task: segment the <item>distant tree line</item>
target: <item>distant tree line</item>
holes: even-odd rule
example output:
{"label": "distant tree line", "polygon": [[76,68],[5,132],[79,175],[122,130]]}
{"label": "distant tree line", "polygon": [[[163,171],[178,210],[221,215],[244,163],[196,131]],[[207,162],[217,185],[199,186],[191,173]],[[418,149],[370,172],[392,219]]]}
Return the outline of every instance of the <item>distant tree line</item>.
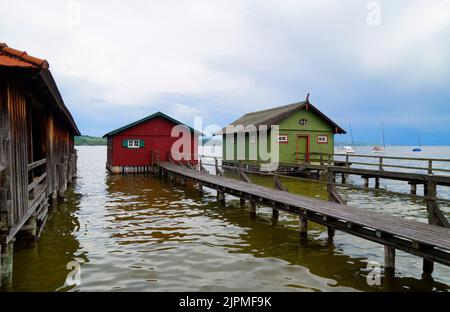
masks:
{"label": "distant tree line", "polygon": [[108,143],[107,142],[106,138],[89,136],[75,136],[74,141],[75,145],[88,145],[92,146],[99,145],[105,145]]}

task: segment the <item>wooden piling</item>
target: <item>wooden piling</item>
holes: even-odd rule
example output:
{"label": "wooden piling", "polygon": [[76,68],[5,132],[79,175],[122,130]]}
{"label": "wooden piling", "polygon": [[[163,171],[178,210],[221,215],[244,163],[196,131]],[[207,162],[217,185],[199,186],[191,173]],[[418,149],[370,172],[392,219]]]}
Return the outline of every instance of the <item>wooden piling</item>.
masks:
{"label": "wooden piling", "polygon": [[250,200],[249,203],[249,207],[250,217],[252,218],[256,218],[257,211],[256,210],[256,204],[255,202]]}
{"label": "wooden piling", "polygon": [[369,177],[363,177],[364,181],[364,187],[367,188],[369,187]]}
{"label": "wooden piling", "polygon": [[384,246],[385,266],[384,264],[385,271],[385,275],[388,276],[394,276],[395,274],[395,250],[393,247],[386,245]]}
{"label": "wooden piling", "polygon": [[272,210],[272,221],[277,222],[278,222],[279,216],[279,210],[274,208]]}
{"label": "wooden piling", "polygon": [[240,198],[240,204],[241,208],[243,206],[245,206],[246,202],[247,201],[243,198]]}
{"label": "wooden piling", "polygon": [[377,177],[375,179],[375,189],[379,189],[380,187],[380,179],[381,178]]}
{"label": "wooden piling", "polygon": [[308,223],[307,219],[303,216],[299,216],[299,232],[300,236],[305,237],[307,236],[307,229]]}
{"label": "wooden piling", "polygon": [[217,190],[217,201],[218,201],[220,205],[225,205],[225,193],[223,191]]}
{"label": "wooden piling", "polygon": [[417,195],[417,184],[412,182],[409,183],[411,187],[410,194],[413,195]]}
{"label": "wooden piling", "polygon": [[13,241],[12,241],[8,243],[1,243],[0,246],[0,288],[3,287],[10,285],[12,283],[13,265]]}

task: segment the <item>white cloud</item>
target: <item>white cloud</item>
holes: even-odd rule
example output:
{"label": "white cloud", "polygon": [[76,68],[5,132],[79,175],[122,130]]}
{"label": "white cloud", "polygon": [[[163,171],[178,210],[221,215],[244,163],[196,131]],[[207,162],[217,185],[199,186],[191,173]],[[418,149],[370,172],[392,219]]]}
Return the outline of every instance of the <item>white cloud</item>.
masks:
{"label": "white cloud", "polygon": [[370,27],[366,22],[367,10],[365,1],[301,1],[297,0],[239,1],[79,1],[79,24],[74,23],[73,1],[16,1],[1,1],[0,38],[13,47],[29,51],[33,55],[47,58],[58,81],[71,82],[70,97],[80,99],[77,105],[90,109],[93,98],[115,108],[135,106],[141,109],[144,102],[148,111],[162,99],[174,94],[203,99],[203,104],[187,104],[182,101],[174,102],[173,112],[181,116],[198,112],[214,114],[231,113],[238,115],[247,111],[291,101],[303,99],[307,91],[312,91],[313,99],[327,96],[333,99],[320,105],[338,109],[352,91],[352,79],[362,79],[374,77],[399,86],[434,86],[448,81],[450,65],[450,1],[381,1],[382,23],[380,27]]}

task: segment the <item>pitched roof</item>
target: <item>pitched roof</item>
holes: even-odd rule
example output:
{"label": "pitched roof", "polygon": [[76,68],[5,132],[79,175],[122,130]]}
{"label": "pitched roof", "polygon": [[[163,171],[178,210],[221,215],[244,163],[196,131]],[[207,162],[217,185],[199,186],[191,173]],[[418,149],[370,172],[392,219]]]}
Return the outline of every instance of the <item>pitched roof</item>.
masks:
{"label": "pitched roof", "polygon": [[47,61],[43,59],[38,58],[28,55],[25,51],[21,51],[11,48],[5,43],[0,43],[0,66],[14,67],[33,68],[48,69],[49,65]]}
{"label": "pitched roof", "polygon": [[25,51],[20,51],[9,47],[4,43],[0,43],[0,68],[7,67],[5,68],[22,69],[29,69],[33,70],[33,77],[37,79],[41,87],[45,88],[48,92],[53,100],[56,110],[60,112],[70,125],[75,135],[80,135],[80,132],[71,114],[65,105],[61,95],[58,89],[55,81],[49,69],[49,63],[45,60],[28,55]]}
{"label": "pitched roof", "polygon": [[193,132],[197,132],[195,133],[201,134],[200,132],[195,130],[194,128],[190,127],[171,117],[161,112],[157,112],[144,118],[124,126],[115,130],[111,131],[107,133],[102,137],[105,137],[115,135],[126,130],[135,126],[142,123],[157,117],[161,117],[167,119],[172,122],[178,125],[182,125],[187,127]]}
{"label": "pitched roof", "polygon": [[[295,112],[303,108],[312,110],[318,114],[322,118],[331,126],[335,129],[335,133],[344,134],[347,132],[328,117],[320,111],[313,105],[308,101],[303,101],[299,102],[272,108],[258,111],[245,114],[241,117],[233,122],[229,124],[234,126],[241,125],[245,127],[250,125],[254,125],[257,127],[260,125],[266,125],[269,127],[273,125],[278,125],[281,121],[285,119]],[[221,130],[224,132],[226,131],[226,127]]]}

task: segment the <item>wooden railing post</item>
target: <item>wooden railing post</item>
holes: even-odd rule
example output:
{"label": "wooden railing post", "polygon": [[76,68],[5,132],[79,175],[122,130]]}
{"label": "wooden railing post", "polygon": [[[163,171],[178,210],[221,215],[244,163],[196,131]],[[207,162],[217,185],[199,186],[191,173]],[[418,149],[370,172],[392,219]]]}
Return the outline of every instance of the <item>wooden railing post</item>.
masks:
{"label": "wooden railing post", "polygon": [[430,158],[430,160],[428,160],[428,174],[431,175],[433,174],[433,162]]}
{"label": "wooden railing post", "polygon": [[380,157],[379,160],[379,171],[383,171],[383,157]]}

